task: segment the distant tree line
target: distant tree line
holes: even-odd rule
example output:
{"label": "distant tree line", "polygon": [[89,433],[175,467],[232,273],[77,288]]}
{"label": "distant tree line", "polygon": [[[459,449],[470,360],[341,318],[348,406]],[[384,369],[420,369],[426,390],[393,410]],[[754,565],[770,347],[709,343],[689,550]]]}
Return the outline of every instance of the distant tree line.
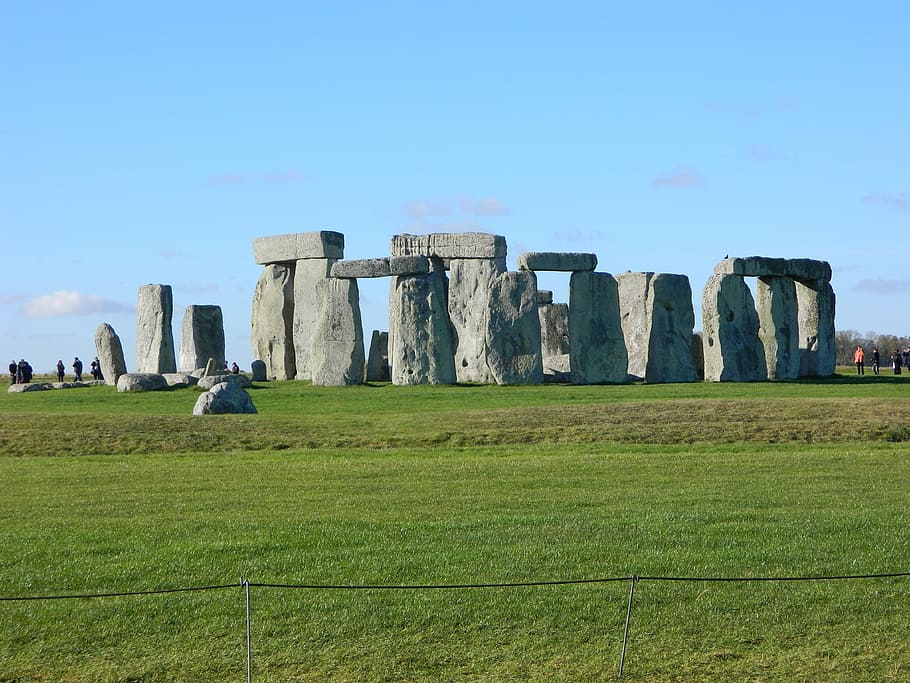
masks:
{"label": "distant tree line", "polygon": [[892,351],[905,349],[910,347],[910,336],[897,336],[890,334],[878,334],[872,330],[863,335],[855,330],[836,331],[835,338],[835,350],[838,365],[853,365],[853,353],[857,345],[862,345],[868,355],[872,348],[877,347],[881,354],[883,365],[886,365]]}

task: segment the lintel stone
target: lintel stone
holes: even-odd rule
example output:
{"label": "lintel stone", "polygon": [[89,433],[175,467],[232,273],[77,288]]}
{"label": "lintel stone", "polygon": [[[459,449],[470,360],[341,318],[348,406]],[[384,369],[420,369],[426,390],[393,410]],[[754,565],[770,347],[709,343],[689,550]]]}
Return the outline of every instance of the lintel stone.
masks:
{"label": "lintel stone", "polygon": [[832,272],[830,264],[825,261],[802,258],[794,259],[759,257],[753,256],[741,258],[727,258],[720,261],[714,268],[714,272],[719,275],[738,275],[748,277],[789,277],[800,280],[831,280]]}
{"label": "lintel stone", "polygon": [[390,252],[392,256],[408,256],[419,255],[446,259],[459,258],[480,258],[484,259],[505,258],[508,251],[505,236],[474,232],[472,233],[434,233],[423,235],[399,234],[392,237]]}
{"label": "lintel stone", "polygon": [[255,262],[262,265],[277,263],[293,262],[301,259],[318,258],[339,259],[343,258],[344,244],[344,236],[341,232],[327,231],[313,231],[315,232],[296,233],[254,238],[253,243],[253,250]]}
{"label": "lintel stone", "polygon": [[529,252],[519,256],[517,260],[517,266],[519,270],[550,271],[570,272],[593,271],[597,265],[597,256],[593,253],[543,252]]}

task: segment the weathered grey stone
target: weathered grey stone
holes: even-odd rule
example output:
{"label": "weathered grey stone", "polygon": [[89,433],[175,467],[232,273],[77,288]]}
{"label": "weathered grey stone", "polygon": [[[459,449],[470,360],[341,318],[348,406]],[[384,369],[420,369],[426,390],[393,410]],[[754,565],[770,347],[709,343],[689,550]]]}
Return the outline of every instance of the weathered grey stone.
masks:
{"label": "weathered grey stone", "polygon": [[199,378],[206,377],[212,377],[218,375],[224,374],[224,363],[216,363],[215,358],[210,358],[206,362],[204,368],[202,368],[202,372],[197,374],[195,371],[191,374]]}
{"label": "weathered grey stone", "polygon": [[758,318],[751,292],[743,277],[738,275],[715,275],[711,276],[705,286],[702,301],[703,345],[705,376],[706,381],[759,381],[767,379],[767,368],[763,348],[758,336]]}
{"label": "weathered grey stone", "polygon": [[628,375],[630,380],[644,380],[647,372],[650,343],[650,319],[648,305],[650,282],[655,273],[649,272],[626,272],[616,276],[618,290],[621,325],[628,357]]}
{"label": "weathered grey stone", "polygon": [[325,279],[316,282],[315,288],[318,305],[315,324],[311,338],[310,363],[312,384],[318,386],[336,386],[362,384],[364,379],[365,358],[357,279]]}
{"label": "weathered grey stone", "polygon": [[692,354],[693,334],[695,320],[691,289],[687,275],[658,273],[651,278],[646,309],[650,312],[648,361],[644,380],[649,383],[693,382],[699,379]]}
{"label": "weathered grey stone", "polygon": [[593,271],[597,265],[597,254],[589,253],[547,252],[528,252],[519,256],[517,260],[517,266],[519,270],[572,272],[579,271]]}
{"label": "weathered grey stone", "polygon": [[484,233],[436,233],[424,235],[401,234],[393,236],[390,251],[391,256],[405,256],[418,255],[457,259],[474,258],[504,258],[508,255],[506,241],[503,236]]}
{"label": "weathered grey stone", "polygon": [[447,310],[446,279],[443,272],[434,271],[425,275],[399,276],[392,279],[390,286],[389,319],[389,356],[392,383],[398,385],[433,384],[455,384],[456,378],[451,331]]}
{"label": "weathered grey stone", "polygon": [[420,255],[413,255],[409,256],[390,256],[389,261],[390,275],[413,275],[424,274],[430,272],[430,263],[428,257]]}
{"label": "weathered grey stone", "polygon": [[202,389],[209,390],[215,386],[222,383],[234,383],[244,389],[250,388],[253,384],[247,375],[242,373],[234,374],[229,373],[203,377],[198,380],[198,387]]}
{"label": "weathered grey stone", "polygon": [[172,328],[172,316],[173,310],[172,291],[170,285],[148,284],[140,287],[138,292],[136,354],[136,373],[153,373],[176,372],[176,360]]}
{"label": "weathered grey stone", "polygon": [[759,325],[759,339],[763,345],[768,379],[794,379],[799,376],[800,362],[799,346],[798,311],[795,281],[790,277],[765,276],[757,278],[755,299]]}
{"label": "weathered grey stone", "polygon": [[98,357],[105,382],[109,385],[116,386],[118,377],[127,372],[121,341],[111,325],[102,322],[96,329],[94,337],[96,354]]}
{"label": "weathered grey stone", "polygon": [[330,272],[331,277],[340,278],[365,278],[390,277],[389,257],[378,258],[338,261],[332,264]]}
{"label": "weathered grey stone", "polygon": [[183,316],[178,368],[183,373],[200,367],[210,358],[214,359],[215,363],[223,365],[225,360],[225,341],[222,309],[216,305],[188,305]]}
{"label": "weathered grey stone", "polygon": [[538,290],[538,297],[537,301],[538,305],[544,305],[553,303],[553,292],[550,290]]}
{"label": "weathered grey stone", "polygon": [[561,303],[555,304],[538,305],[538,311],[541,333],[541,351],[545,368],[549,357],[566,355],[571,352],[569,334],[569,309],[568,304]]}
{"label": "weathered grey stone", "polygon": [[796,281],[796,289],[798,308],[799,330],[800,376],[813,377],[827,377],[835,374],[836,364],[835,341],[835,294],[831,285],[826,279],[814,281]]}
{"label": "weathered grey stone", "polygon": [[543,377],[545,383],[566,383],[571,381],[571,359],[569,354],[548,356],[543,358]]}
{"label": "weathered grey stone", "polygon": [[199,396],[193,409],[193,415],[222,414],[255,414],[257,411],[248,393],[238,384],[231,382],[217,384]]}
{"label": "weathered grey stone", "polygon": [[329,277],[334,261],[329,259],[302,259],[296,263],[294,279],[293,342],[295,351],[296,379],[311,379],[312,375],[310,364],[311,338],[317,322],[320,303],[316,293],[316,284]]}
{"label": "weathered grey stone", "polygon": [[496,382],[502,385],[525,384],[538,384],[543,382],[540,325],[537,309],[537,279],[533,271],[503,272],[493,280],[490,287],[490,302],[485,341],[487,349],[487,364]]}
{"label": "weathered grey stone", "polygon": [[117,392],[139,392],[163,390],[168,388],[167,382],[162,373],[126,373],[119,377],[117,383]]}
{"label": "weathered grey stone", "polygon": [[752,256],[743,258],[727,258],[720,261],[714,268],[715,274],[724,275],[724,274],[754,277],[772,276],[787,277],[804,280],[823,280],[830,281],[832,272],[830,264],[825,261],[799,258],[801,259],[772,258]]}
{"label": "weathered grey stone", "polygon": [[252,381],[257,382],[263,382],[268,380],[267,366],[265,362],[260,359],[252,360],[251,367]]}
{"label": "weathered grey stone", "polygon": [[496,381],[488,363],[488,350],[486,344],[486,332],[490,305],[491,285],[495,278],[505,271],[505,259],[450,259],[449,264],[448,299],[448,313],[452,328],[452,339],[456,377],[459,382],[491,383]]}
{"label": "weathered grey stone", "polygon": [[389,339],[388,332],[373,330],[371,340],[366,368],[366,382],[385,382],[390,381],[391,377],[388,357]]}
{"label": "weathered grey stone", "polygon": [[19,384],[13,384],[9,386],[8,393],[25,393],[39,391],[43,391],[52,389],[52,385],[49,383],[23,383]]}
{"label": "weathered grey stone", "polygon": [[294,314],[294,285],[295,265],[272,264],[264,267],[256,286],[252,307],[251,334],[251,344],[254,357],[262,360],[266,365],[267,378],[277,380],[293,379],[296,375],[296,356],[293,336]]}
{"label": "weathered grey stone", "polygon": [[627,379],[628,359],[620,318],[618,286],[615,278],[610,273],[586,272],[574,272],[570,278],[569,311],[569,335],[571,342],[571,380],[573,384],[621,383]]}
{"label": "weathered grey stone", "polygon": [[199,381],[198,378],[189,373],[183,372],[178,372],[176,373],[163,373],[163,376],[167,384],[170,388],[185,388],[197,385]]}
{"label": "weathered grey stone", "polygon": [[303,259],[343,259],[344,241],[344,235],[338,232],[330,231],[314,231],[310,232],[287,234],[255,238],[253,242],[253,250],[255,262],[262,265],[278,263],[291,263]]}

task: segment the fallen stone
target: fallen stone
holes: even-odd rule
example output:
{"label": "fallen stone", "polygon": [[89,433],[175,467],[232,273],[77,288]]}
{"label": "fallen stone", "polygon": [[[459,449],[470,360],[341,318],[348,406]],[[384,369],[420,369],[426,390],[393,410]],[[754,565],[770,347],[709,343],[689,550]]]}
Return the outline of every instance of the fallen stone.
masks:
{"label": "fallen stone", "polygon": [[569,311],[569,335],[571,342],[571,380],[573,384],[621,383],[627,381],[628,357],[620,320],[619,298],[617,281],[611,274],[595,272],[574,272],[570,278]]}
{"label": "fallen stone", "polygon": [[221,383],[234,383],[244,389],[250,388],[253,385],[250,379],[246,374],[240,373],[238,374],[223,374],[211,376],[205,376],[199,379],[197,385],[200,389],[208,390]]}
{"label": "fallen stone", "polygon": [[317,386],[338,386],[362,384],[364,379],[365,358],[359,298],[359,291],[356,279],[325,279],[316,282],[315,291],[318,304],[315,324],[311,337],[310,362],[312,385]]}
{"label": "fallen stone", "polygon": [[108,385],[116,386],[118,378],[127,372],[121,341],[111,325],[102,322],[96,329],[94,337],[96,354],[99,360],[104,380]]}
{"label": "fallen stone", "polygon": [[252,381],[257,382],[261,382],[268,381],[267,366],[265,362],[260,359],[252,360],[251,367]]}
{"label": "fallen stone", "polygon": [[517,266],[519,270],[572,272],[581,271],[594,271],[597,265],[597,254],[589,253],[545,252],[529,252],[519,256],[517,260]]}
{"label": "fallen stone", "polygon": [[759,325],[759,339],[764,349],[768,379],[785,380],[798,378],[800,369],[799,330],[796,288],[794,279],[788,277],[764,276],[757,279],[755,299]]}
{"label": "fallen stone", "polygon": [[162,375],[170,388],[185,388],[197,385],[199,381],[198,378],[189,373],[181,372],[176,373],[163,373]]}
{"label": "fallen stone", "polygon": [[261,265],[281,263],[292,263],[302,259],[343,259],[344,243],[344,236],[341,232],[327,231],[315,231],[254,238],[253,243],[254,262]]}
{"label": "fallen stone", "polygon": [[263,361],[266,366],[267,377],[276,380],[293,379],[296,375],[296,356],[293,337],[294,313],[294,285],[295,265],[279,264],[265,265],[257,283],[253,299],[251,327],[251,344],[254,357]]}
{"label": "fallen stone", "polygon": [[162,373],[127,373],[118,377],[117,388],[117,392],[141,392],[162,390],[168,388],[167,382]]}
{"label": "fallen stone", "polygon": [[773,258],[752,256],[741,258],[727,258],[720,261],[714,268],[715,275],[738,275],[746,277],[762,277],[767,276],[790,277],[801,280],[823,280],[830,281],[832,274],[831,266],[828,262],[803,258],[797,259]]}
{"label": "fallen stone", "polygon": [[496,381],[488,363],[488,349],[486,345],[486,335],[492,282],[505,270],[505,259],[451,259],[449,263],[448,298],[447,309],[452,328],[452,342],[454,349],[454,360],[457,382],[492,383]]}
{"label": "fallen stone", "polygon": [[373,330],[372,333],[366,368],[366,382],[386,382],[391,380],[390,368],[388,358],[388,332]]}
{"label": "fallen stone", "polygon": [[193,416],[213,414],[255,414],[257,411],[250,396],[239,384],[232,382],[226,382],[217,384],[199,396],[193,409]]}
{"label": "fallen stone", "polygon": [[222,309],[216,305],[188,305],[183,316],[178,369],[182,372],[192,371],[205,363],[207,359],[214,359],[215,363],[223,365],[225,360],[225,341]]}
{"label": "fallen stone", "polygon": [[447,311],[446,280],[444,272],[437,271],[422,275],[393,277],[390,286],[389,315],[389,358],[392,383],[396,385],[441,384],[454,384],[456,379],[451,328]]}
{"label": "fallen stone", "polygon": [[537,279],[533,271],[503,272],[492,281],[490,288],[490,302],[485,339],[488,366],[496,383],[501,385],[538,384],[543,382],[540,325],[537,309]]}
{"label": "fallen stone", "polygon": [[758,335],[758,318],[752,294],[743,277],[738,275],[723,275],[715,274],[710,277],[704,288],[702,300],[703,344],[705,381],[761,381],[767,379],[767,367],[763,348]]}
{"label": "fallen stone", "polygon": [[425,235],[402,234],[393,236],[389,253],[393,256],[408,256],[419,255],[451,259],[480,258],[505,258],[507,254],[506,237],[484,233],[434,233]]}
{"label": "fallen stone", "polygon": [[39,391],[43,391],[52,389],[52,385],[48,383],[23,383],[19,384],[14,384],[9,386],[8,393],[25,393]]}
{"label": "fallen stone", "polygon": [[169,285],[150,284],[139,287],[137,313],[136,364],[137,373],[152,373],[177,372],[176,359],[172,328],[172,291]]}

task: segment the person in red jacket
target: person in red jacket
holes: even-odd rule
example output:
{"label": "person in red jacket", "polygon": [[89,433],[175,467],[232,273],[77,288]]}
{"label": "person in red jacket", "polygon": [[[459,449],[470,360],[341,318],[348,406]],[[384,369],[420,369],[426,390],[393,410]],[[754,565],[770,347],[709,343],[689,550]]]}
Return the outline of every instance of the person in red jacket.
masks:
{"label": "person in red jacket", "polygon": [[864,351],[862,346],[858,345],[854,353],[854,362],[857,368],[857,375],[864,375]]}

